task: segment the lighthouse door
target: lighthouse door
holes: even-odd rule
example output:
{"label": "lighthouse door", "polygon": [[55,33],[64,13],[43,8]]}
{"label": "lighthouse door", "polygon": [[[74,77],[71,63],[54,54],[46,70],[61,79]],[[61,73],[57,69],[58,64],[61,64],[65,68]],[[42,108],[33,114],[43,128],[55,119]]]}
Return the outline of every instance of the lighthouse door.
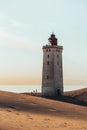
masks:
{"label": "lighthouse door", "polygon": [[60,96],[61,94],[60,89],[57,89],[57,95]]}

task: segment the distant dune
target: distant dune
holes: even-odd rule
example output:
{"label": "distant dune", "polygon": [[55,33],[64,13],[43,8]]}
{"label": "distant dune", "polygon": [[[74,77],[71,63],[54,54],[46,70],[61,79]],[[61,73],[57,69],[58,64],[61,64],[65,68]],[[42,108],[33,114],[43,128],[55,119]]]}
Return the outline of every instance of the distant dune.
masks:
{"label": "distant dune", "polygon": [[81,89],[73,91],[65,92],[65,95],[73,98],[77,100],[82,101],[87,103],[87,88],[83,88],[85,89]]}
{"label": "distant dune", "polygon": [[76,105],[55,100],[47,99],[40,97],[32,96],[23,94],[19,94],[8,92],[0,91],[0,130],[81,130],[86,130],[87,128],[87,107]]}

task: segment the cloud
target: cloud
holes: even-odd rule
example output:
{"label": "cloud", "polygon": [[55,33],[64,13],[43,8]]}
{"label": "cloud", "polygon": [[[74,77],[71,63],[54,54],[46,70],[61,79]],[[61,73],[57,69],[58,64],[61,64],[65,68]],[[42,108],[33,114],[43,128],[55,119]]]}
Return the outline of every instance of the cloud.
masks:
{"label": "cloud", "polygon": [[9,28],[6,26],[0,26],[0,31],[7,30]]}
{"label": "cloud", "polygon": [[8,16],[9,15],[6,15],[1,12],[0,13],[0,24],[4,26],[11,27],[12,29],[12,26],[15,27],[23,28],[27,26],[28,26],[28,25],[20,21],[18,21],[18,20]]}
{"label": "cloud", "polygon": [[31,51],[38,51],[39,49],[39,45],[38,45],[29,39],[28,39],[25,37],[15,35],[9,32],[4,31],[0,31],[0,46],[2,46],[12,48],[26,49],[30,50]]}
{"label": "cloud", "polygon": [[[5,15],[1,12],[0,13],[0,46],[4,47],[15,48],[23,49],[23,48],[27,49],[31,51],[39,51],[40,45],[41,44],[38,44],[34,41],[33,41],[28,37],[22,35],[21,37],[20,33],[21,29],[26,30],[29,26],[30,28],[29,24],[26,24],[22,22],[17,20]],[[19,36],[18,34],[19,31]]]}
{"label": "cloud", "polygon": [[2,13],[0,11],[0,20],[2,20],[6,18],[8,16],[6,16]]}
{"label": "cloud", "polygon": [[9,20],[9,21],[11,24],[12,25],[16,27],[21,27],[19,28],[24,27],[25,27],[25,24],[16,20],[12,19]]}

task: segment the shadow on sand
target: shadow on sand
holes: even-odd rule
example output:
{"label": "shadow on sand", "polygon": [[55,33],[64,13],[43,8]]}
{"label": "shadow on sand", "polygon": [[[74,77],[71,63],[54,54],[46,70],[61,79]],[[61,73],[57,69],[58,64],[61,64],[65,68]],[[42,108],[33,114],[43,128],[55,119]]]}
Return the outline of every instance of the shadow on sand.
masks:
{"label": "shadow on sand", "polygon": [[43,97],[41,93],[37,93],[33,94],[29,93],[23,93],[23,94],[35,96],[44,98],[53,100],[60,101],[64,102],[78,105],[83,106],[87,106],[87,101],[82,101],[70,96],[66,96],[66,95],[63,96],[59,95],[61,96],[49,97]]}
{"label": "shadow on sand", "polygon": [[58,96],[56,97],[44,97],[46,98],[54,100],[56,100],[69,103],[78,105],[83,106],[87,106],[87,102],[78,100],[72,97],[68,96]]}

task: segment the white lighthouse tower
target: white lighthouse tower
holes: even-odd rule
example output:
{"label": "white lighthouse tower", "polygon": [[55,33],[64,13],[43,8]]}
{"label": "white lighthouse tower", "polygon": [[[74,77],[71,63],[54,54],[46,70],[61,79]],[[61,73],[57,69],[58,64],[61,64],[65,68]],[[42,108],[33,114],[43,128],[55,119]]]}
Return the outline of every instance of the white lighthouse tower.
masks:
{"label": "white lighthouse tower", "polygon": [[48,40],[48,44],[44,46],[43,47],[43,65],[42,80],[42,95],[45,96],[49,97],[54,96],[58,96],[63,95],[63,76],[62,61],[62,53],[63,47],[58,45],[58,41],[57,38],[56,38],[54,33],[53,32]]}

